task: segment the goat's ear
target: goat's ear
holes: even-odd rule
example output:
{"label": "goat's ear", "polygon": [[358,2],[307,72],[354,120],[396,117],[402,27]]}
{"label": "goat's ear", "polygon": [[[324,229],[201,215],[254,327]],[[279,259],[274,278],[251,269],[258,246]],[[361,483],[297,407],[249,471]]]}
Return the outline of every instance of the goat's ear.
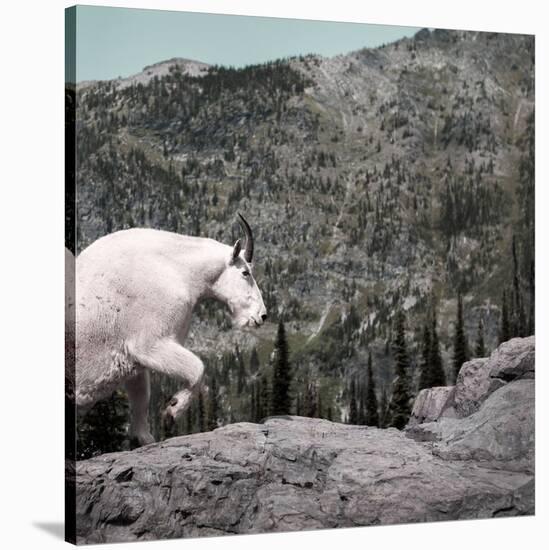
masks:
{"label": "goat's ear", "polygon": [[232,263],[238,258],[241,251],[241,241],[242,240],[238,239],[235,244],[231,255],[231,263]]}

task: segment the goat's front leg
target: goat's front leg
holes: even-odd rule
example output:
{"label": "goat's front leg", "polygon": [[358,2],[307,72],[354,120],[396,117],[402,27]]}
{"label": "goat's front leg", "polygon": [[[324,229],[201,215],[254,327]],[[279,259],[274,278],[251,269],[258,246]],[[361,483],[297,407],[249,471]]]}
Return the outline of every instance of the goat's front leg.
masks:
{"label": "goat's front leg", "polygon": [[128,344],[128,352],[143,366],[172,377],[178,378],[185,383],[186,387],[173,396],[163,414],[164,418],[169,422],[173,422],[182,415],[189,405],[191,400],[199,386],[204,373],[204,366],[201,360],[193,353],[182,346],[173,338],[162,338],[149,345],[143,342]]}

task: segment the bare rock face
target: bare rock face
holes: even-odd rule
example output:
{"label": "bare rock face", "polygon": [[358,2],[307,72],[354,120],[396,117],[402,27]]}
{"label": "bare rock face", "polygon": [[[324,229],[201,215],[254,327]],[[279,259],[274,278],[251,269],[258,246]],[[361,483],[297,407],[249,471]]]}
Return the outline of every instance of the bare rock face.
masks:
{"label": "bare rock face", "polygon": [[488,462],[495,467],[509,468],[534,473],[534,413],[534,380],[520,380],[506,385],[490,395],[477,412],[463,419],[440,418],[436,421],[408,427],[407,432],[408,436],[419,441],[427,441],[432,443],[432,453],[448,460],[470,460]]}
{"label": "bare rock face", "polygon": [[[436,388],[418,395],[416,423],[405,431],[337,424],[325,420],[299,417],[273,417],[260,424],[238,423],[205,433],[175,438],[127,452],[108,454],[76,463],[77,543],[92,543],[327,528],[534,514],[534,397],[533,362],[529,358],[535,342],[524,338],[495,353],[482,365],[490,364],[491,372],[513,372],[518,378],[506,381],[480,403],[478,410],[463,418],[443,416],[454,398],[453,388]],[[498,357],[508,366],[496,365],[494,357]]]}
{"label": "bare rock face", "polygon": [[450,423],[446,432],[435,446],[434,453],[447,459],[499,461],[517,466],[516,462],[520,461],[521,469],[533,471],[534,455],[534,417],[535,407],[534,398],[535,392],[533,380],[520,380],[505,386],[491,394],[477,412],[459,422],[441,418],[442,423]]}
{"label": "bare rock face", "polygon": [[448,408],[452,406],[455,396],[455,386],[443,386],[441,387],[435,387],[421,390],[415,400],[413,408],[408,426],[412,426],[426,422],[430,422],[438,419]]}
{"label": "bare rock face", "polygon": [[[470,460],[481,461],[500,467],[534,473],[535,391],[534,372],[535,342],[534,337],[524,338],[515,338],[500,345],[488,359],[475,359],[464,364],[459,374],[454,391],[448,394],[453,396],[446,404],[446,409],[437,416],[433,413],[426,422],[419,424],[412,419],[407,428],[407,435],[418,441],[431,442],[433,454],[448,460]],[[419,394],[414,407],[418,416],[425,414]],[[446,412],[452,409],[456,411],[457,418],[450,418]]]}
{"label": "bare rock face", "polygon": [[457,377],[454,401],[453,405],[459,417],[463,418],[477,411],[483,399],[493,391],[505,383],[499,379],[493,380],[490,376],[490,369],[488,365],[489,359],[483,358],[478,359],[474,359],[463,364]]}
{"label": "bare rock face", "polygon": [[535,377],[535,336],[525,338],[514,338],[500,345],[489,358],[488,365],[490,372],[491,379],[499,379],[506,382],[519,379],[531,379]]}
{"label": "bare rock face", "polygon": [[535,374],[535,336],[525,338],[514,338],[500,345],[489,358],[477,358],[464,363],[458,375],[455,386],[431,388],[420,392],[416,398],[408,427],[412,427],[425,422],[435,421],[442,417],[454,417],[465,418],[479,410],[483,402],[494,392],[508,383],[516,380],[527,379],[533,379]]}

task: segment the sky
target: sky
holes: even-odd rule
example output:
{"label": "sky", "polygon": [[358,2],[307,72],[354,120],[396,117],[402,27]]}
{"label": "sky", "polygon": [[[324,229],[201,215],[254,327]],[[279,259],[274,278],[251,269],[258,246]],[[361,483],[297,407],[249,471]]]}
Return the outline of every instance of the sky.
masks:
{"label": "sky", "polygon": [[411,27],[243,16],[91,6],[78,6],[76,18],[76,81],[101,80],[127,76],[140,72],[144,66],[175,57],[181,57],[213,64],[238,67],[299,54],[315,53],[325,56],[331,56],[367,47],[374,47],[414,34],[420,29]]}

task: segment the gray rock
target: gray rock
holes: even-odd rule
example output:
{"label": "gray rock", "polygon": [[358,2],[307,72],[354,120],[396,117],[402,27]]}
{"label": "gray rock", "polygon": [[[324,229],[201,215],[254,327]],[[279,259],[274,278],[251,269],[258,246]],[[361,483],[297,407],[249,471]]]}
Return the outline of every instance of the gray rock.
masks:
{"label": "gray rock", "polygon": [[535,391],[533,380],[519,380],[506,385],[494,392],[483,402],[478,411],[463,419],[441,418],[436,421],[413,426],[406,430],[407,436],[417,441],[433,442],[432,450],[434,454],[448,460],[470,460],[488,463],[495,467],[517,470],[533,473],[534,469],[535,403],[534,399]]}
{"label": "gray rock", "polygon": [[288,417],[268,419],[263,425],[243,423],[231,425],[207,433],[175,438],[132,451],[105,455],[77,463],[77,536],[79,544],[240,533],[251,533],[394,523],[492,517],[504,512],[513,515],[534,513],[532,473],[511,468],[503,469],[473,461],[455,460],[449,453],[434,455],[428,446],[414,441],[395,429],[379,429],[338,424],[318,419]]}
{"label": "gray rock", "polygon": [[506,382],[519,379],[530,379],[535,377],[535,336],[524,338],[514,338],[500,345],[493,353],[488,361],[488,366],[491,378],[502,380]]}
{"label": "gray rock", "polygon": [[428,422],[411,426],[407,426],[405,430],[408,437],[419,442],[434,442],[443,440],[446,437],[450,437],[453,432],[459,427],[459,419],[455,418],[446,418],[444,417],[432,422]]}
{"label": "gray rock", "polygon": [[518,380],[500,388],[489,396],[477,412],[458,422],[453,422],[442,428],[440,441],[436,444],[434,452],[439,456],[453,460],[486,460],[494,462],[514,462],[513,469],[519,464],[522,470],[533,471],[534,457],[535,380]]}
{"label": "gray rock", "polygon": [[474,359],[463,364],[456,381],[454,403],[454,407],[459,417],[465,417],[477,411],[482,401],[493,391],[505,383],[500,380],[492,380],[490,377],[490,370],[488,367],[488,359],[483,358],[481,359]]}
{"label": "gray rock", "polygon": [[423,423],[437,420],[453,403],[455,390],[454,386],[445,386],[426,389],[420,391],[415,400],[408,426],[412,426]]}
{"label": "gray rock", "polygon": [[[78,543],[117,542],[240,533],[252,533],[533,514],[534,510],[534,420],[533,339],[505,343],[487,360],[468,362],[460,372],[461,400],[457,402],[458,388],[435,388],[420,393],[414,409],[416,422],[404,432],[334,423],[319,419],[296,417],[272,417],[262,424],[238,423],[205,433],[169,439],[133,451],[108,454],[76,463],[76,518]],[[474,411],[466,417],[456,417],[456,410],[465,411],[467,402]],[[494,380],[502,386],[494,390]]]}
{"label": "gray rock", "polygon": [[457,378],[453,405],[458,416],[463,418],[472,414],[478,410],[485,399],[508,382],[521,379],[531,379],[535,377],[535,336],[525,338],[515,338],[500,345],[489,358],[474,359],[463,364]]}

